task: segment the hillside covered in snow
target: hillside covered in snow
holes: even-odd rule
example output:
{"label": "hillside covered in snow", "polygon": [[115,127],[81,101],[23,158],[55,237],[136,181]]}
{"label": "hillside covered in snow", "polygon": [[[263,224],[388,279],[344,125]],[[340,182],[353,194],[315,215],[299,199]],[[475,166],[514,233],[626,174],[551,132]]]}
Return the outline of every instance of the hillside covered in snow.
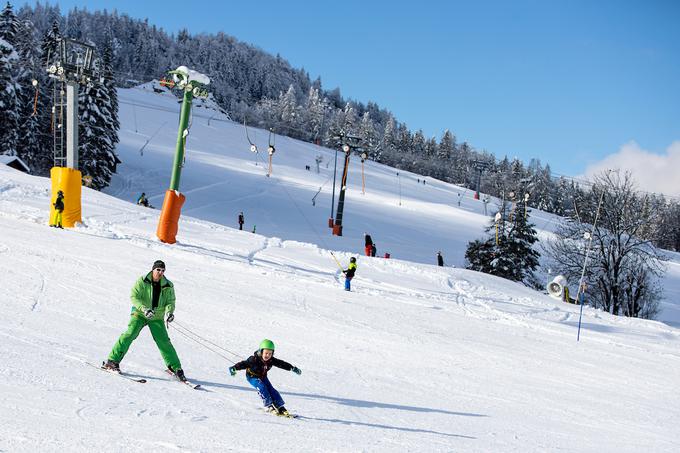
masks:
{"label": "hillside covered in snow", "polygon": [[[369,161],[364,166],[365,191],[362,191],[362,170],[359,156],[353,156],[350,163],[343,223],[343,237],[332,236],[327,223],[331,213],[335,151],[249,127],[247,136],[243,125],[228,120],[211,100],[197,100],[193,113],[180,187],[187,198],[182,214],[237,228],[237,213],[244,211],[247,231],[254,229],[264,235],[316,244],[325,249],[363,253],[363,233],[368,232],[376,243],[378,257],[387,252],[394,258],[429,264],[436,263],[435,254],[441,249],[446,265],[465,267],[464,253],[468,242],[484,236],[484,229],[498,209],[499,201],[494,199],[487,205],[473,198],[473,191]],[[179,106],[177,98],[156,83],[151,82],[138,88],[119,90],[121,130],[117,152],[123,161],[106,192],[124,200],[135,201],[141,192],[146,192],[153,204],[159,208],[169,183],[176,141]],[[661,320],[680,327],[680,254],[669,253],[668,270],[664,281]],[[542,241],[548,238],[562,218],[533,209],[530,215]],[[272,178],[265,177],[268,170],[267,146],[275,145]],[[337,196],[344,157],[340,155],[338,159]],[[251,153],[248,137],[258,146],[258,154]],[[537,274],[548,281],[546,265]],[[316,157],[322,158],[317,174]],[[573,290],[577,282],[569,282]]]}
{"label": "hillside covered in snow", "polygon": [[[366,164],[366,194],[361,194],[361,165],[353,160],[348,187],[344,237],[332,237],[326,224],[330,211],[332,151],[277,136],[273,175],[265,178],[264,160],[250,153],[243,128],[204,108],[195,109],[181,187],[187,197],[176,245],[163,244],[154,237],[160,211],[133,204],[142,190],[159,206],[170,174],[178,108],[174,97],[125,89],[121,93],[122,124],[119,174],[106,194],[83,188],[83,225],[62,231],[47,226],[50,182],[0,165],[0,256],[3,267],[0,290],[4,316],[0,319],[0,451],[476,451],[674,452],[680,448],[680,397],[674,385],[680,372],[680,329],[661,322],[616,317],[585,307],[580,343],[575,341],[578,309],[518,284],[460,268],[466,242],[481,235],[487,221],[481,204],[460,188],[402,173],[371,163]],[[120,366],[130,375],[147,379],[143,385],[97,370],[129,320],[131,286],[158,259],[164,260],[177,294],[176,320],[168,329],[188,377],[204,387],[195,391],[169,378],[148,329],[143,331]],[[264,337],[276,342],[276,356],[303,369],[300,376],[275,368],[269,376],[298,420],[282,419],[263,413],[260,400],[242,374],[231,377],[226,368],[252,353]],[[351,292],[342,291],[342,275],[330,252],[345,266],[351,256],[358,256],[358,270]],[[376,240],[379,255],[389,250],[392,259],[360,257],[366,230]],[[533,218],[545,238],[559,219],[537,212]],[[677,263],[671,261],[667,289],[677,291]],[[251,138],[265,151],[268,133],[251,129]],[[434,254],[441,249],[449,267],[434,266]],[[237,230],[236,215],[244,210],[247,231]],[[319,154],[324,158],[318,175],[313,160]],[[207,347],[186,331],[213,342]],[[310,201],[322,186],[314,206]]]}

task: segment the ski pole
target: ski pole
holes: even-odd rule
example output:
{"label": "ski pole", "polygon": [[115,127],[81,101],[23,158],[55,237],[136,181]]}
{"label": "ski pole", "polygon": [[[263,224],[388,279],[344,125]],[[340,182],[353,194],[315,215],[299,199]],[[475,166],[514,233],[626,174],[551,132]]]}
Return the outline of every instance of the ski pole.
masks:
{"label": "ski pole", "polygon": [[336,262],[341,271],[345,269],[342,268],[342,266],[338,260],[335,256],[333,252],[329,252]]}

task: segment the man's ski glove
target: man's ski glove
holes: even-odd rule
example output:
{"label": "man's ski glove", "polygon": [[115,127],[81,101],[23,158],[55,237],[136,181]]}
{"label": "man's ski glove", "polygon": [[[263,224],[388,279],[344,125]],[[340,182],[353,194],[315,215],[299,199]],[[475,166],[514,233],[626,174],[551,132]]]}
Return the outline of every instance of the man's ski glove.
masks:
{"label": "man's ski glove", "polygon": [[298,375],[301,375],[302,371],[302,370],[296,367],[292,367],[291,371]]}
{"label": "man's ski glove", "polygon": [[168,323],[169,323],[173,322],[174,318],[174,314],[172,313],[171,313],[167,315],[167,319],[166,319]]}
{"label": "man's ski glove", "polygon": [[153,318],[155,314],[153,309],[148,309],[144,312],[144,316],[147,318],[145,319],[151,319]]}
{"label": "man's ski glove", "polygon": [[235,376],[237,373],[237,371],[233,365],[232,367],[228,367],[230,368],[228,369],[231,376]]}

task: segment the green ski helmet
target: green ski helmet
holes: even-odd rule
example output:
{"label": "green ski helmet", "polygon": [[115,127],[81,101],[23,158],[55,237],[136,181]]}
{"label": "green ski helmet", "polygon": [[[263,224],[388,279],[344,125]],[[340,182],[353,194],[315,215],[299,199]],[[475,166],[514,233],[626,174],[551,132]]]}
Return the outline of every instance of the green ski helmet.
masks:
{"label": "green ski helmet", "polygon": [[263,339],[265,340],[262,340],[259,346],[259,350],[268,349],[273,351],[275,350],[275,346],[273,342],[272,341],[268,339]]}

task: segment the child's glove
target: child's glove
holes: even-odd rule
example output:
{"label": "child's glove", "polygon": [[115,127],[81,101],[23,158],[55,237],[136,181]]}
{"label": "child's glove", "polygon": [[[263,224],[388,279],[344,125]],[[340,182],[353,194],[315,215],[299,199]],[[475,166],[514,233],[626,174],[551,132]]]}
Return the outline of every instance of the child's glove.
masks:
{"label": "child's glove", "polygon": [[148,309],[144,312],[144,316],[148,319],[149,319],[153,318],[155,314],[153,309]]}
{"label": "child's glove", "polygon": [[292,367],[291,371],[298,375],[301,375],[302,371],[302,370],[296,367]]}
{"label": "child's glove", "polygon": [[174,318],[174,314],[172,313],[171,313],[167,315],[167,319],[166,319],[168,323],[169,323],[173,322]]}
{"label": "child's glove", "polygon": [[230,368],[228,369],[231,376],[235,376],[237,373],[237,371],[233,365],[232,367],[228,367]]}

